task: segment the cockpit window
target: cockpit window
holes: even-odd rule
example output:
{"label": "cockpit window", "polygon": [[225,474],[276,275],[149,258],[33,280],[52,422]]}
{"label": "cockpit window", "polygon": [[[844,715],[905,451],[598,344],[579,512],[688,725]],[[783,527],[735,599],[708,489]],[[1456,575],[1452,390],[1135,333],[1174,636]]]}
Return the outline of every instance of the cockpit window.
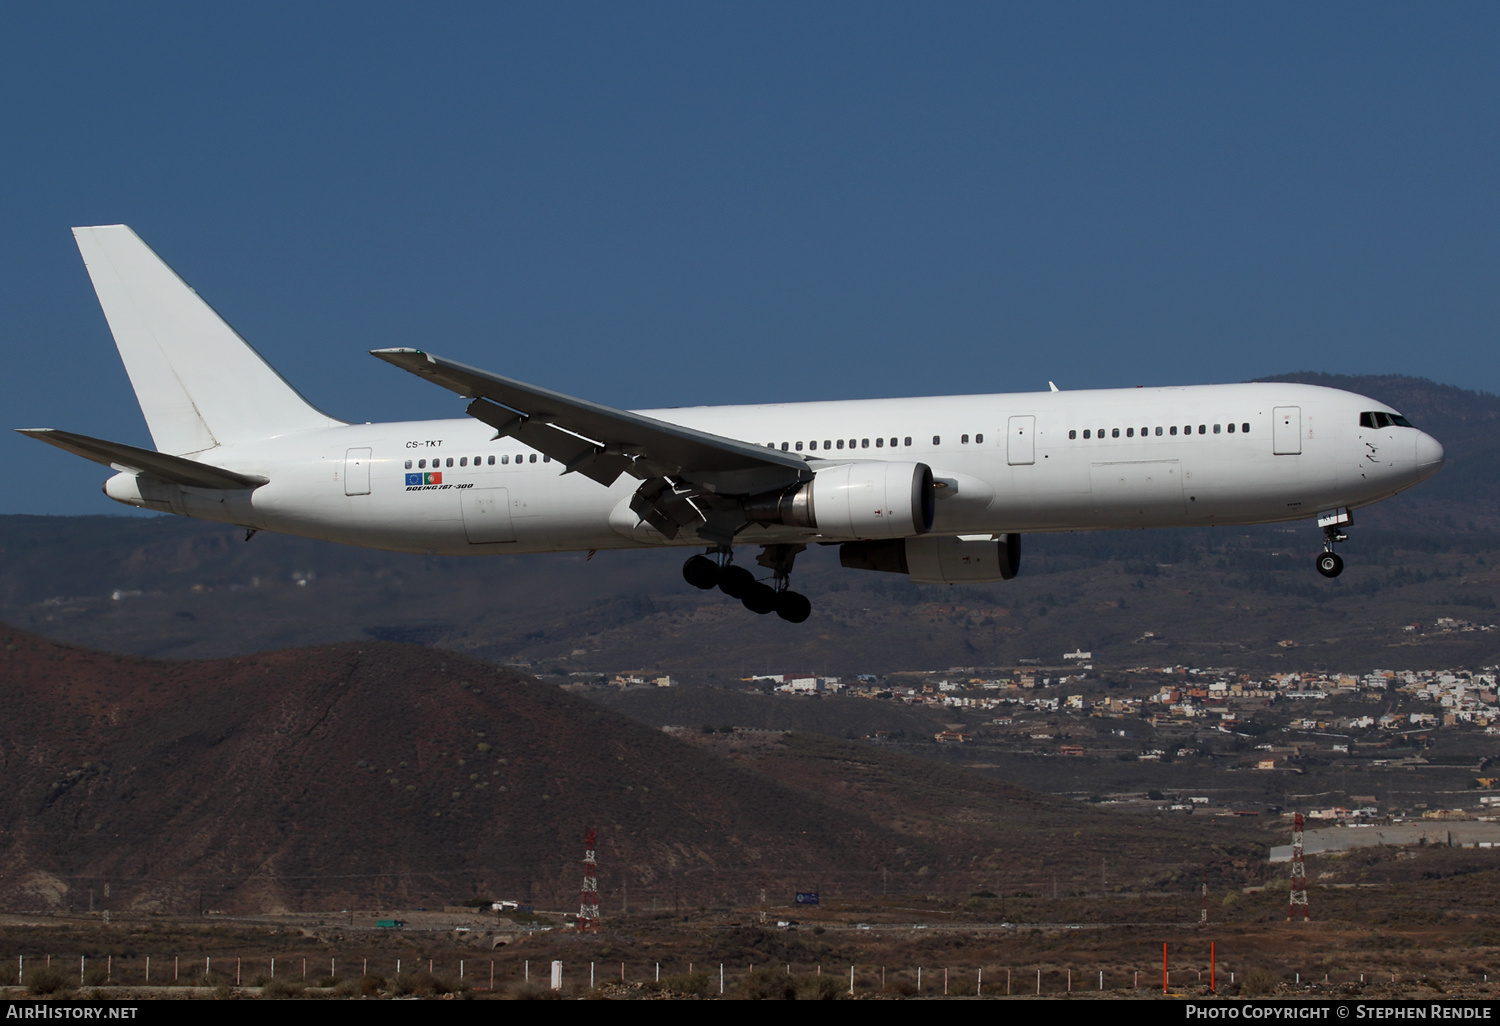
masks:
{"label": "cockpit window", "polygon": [[1372,428],[1381,428],[1393,426],[1406,427],[1414,427],[1407,418],[1398,414],[1380,411],[1361,412],[1359,423],[1361,427]]}

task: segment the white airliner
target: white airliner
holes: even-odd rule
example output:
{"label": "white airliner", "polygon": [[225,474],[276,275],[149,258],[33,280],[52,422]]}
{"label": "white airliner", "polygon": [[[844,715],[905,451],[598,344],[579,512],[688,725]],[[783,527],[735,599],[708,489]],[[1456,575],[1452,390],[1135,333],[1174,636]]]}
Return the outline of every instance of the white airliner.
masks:
{"label": "white airliner", "polygon": [[[372,355],[465,397],[467,419],[351,425],[316,410],[125,225],[77,228],[73,232],[155,443],[156,452],[48,428],[24,433],[117,470],[103,491],[123,504],[243,526],[395,551],[477,555],[668,546],[703,546],[683,567],[688,583],[739,598],[750,609],[800,623],[810,614],[809,600],[787,587],[794,559],[808,544],[838,544],[844,567],[909,574],[915,581],[956,583],[1007,580],[1018,572],[1021,534],[1033,532],[1279,522],[1316,517],[1326,536],[1316,569],[1330,578],[1343,570],[1335,549],[1355,508],[1388,498],[1434,474],[1444,462],[1442,445],[1379,401],[1325,387],[1268,383],[1026,393],[625,411],[556,393],[412,349],[378,349]],[[735,546],[759,546],[762,575],[734,560]]]}

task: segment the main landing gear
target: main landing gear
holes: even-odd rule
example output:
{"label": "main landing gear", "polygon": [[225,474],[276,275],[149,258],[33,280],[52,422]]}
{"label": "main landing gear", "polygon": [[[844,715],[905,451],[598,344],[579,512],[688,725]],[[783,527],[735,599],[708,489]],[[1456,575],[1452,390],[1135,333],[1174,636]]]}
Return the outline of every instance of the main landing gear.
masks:
{"label": "main landing gear", "polygon": [[732,563],[732,549],[727,546],[717,546],[708,550],[706,554],[693,556],[683,565],[683,576],[688,583],[702,590],[718,587],[725,595],[740,600],[750,611],[763,615],[774,611],[781,619],[800,624],[810,616],[811,602],[799,593],[789,590],[789,577],[795,557],[805,545],[764,545],[756,562],[772,571],[771,583],[758,582],[750,569]]}
{"label": "main landing gear", "polygon": [[1349,537],[1342,529],[1352,523],[1352,512],[1347,509],[1343,509],[1318,516],[1318,522],[1324,533],[1324,551],[1316,558],[1316,568],[1323,577],[1332,578],[1339,576],[1344,568],[1344,561],[1334,550],[1335,544],[1346,541]]}

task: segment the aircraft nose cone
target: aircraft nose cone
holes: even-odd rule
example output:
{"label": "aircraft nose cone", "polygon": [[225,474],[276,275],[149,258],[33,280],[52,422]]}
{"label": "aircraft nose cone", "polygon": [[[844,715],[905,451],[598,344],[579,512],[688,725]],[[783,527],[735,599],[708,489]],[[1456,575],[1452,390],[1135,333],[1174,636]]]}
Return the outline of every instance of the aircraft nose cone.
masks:
{"label": "aircraft nose cone", "polygon": [[1424,432],[1420,432],[1416,444],[1416,462],[1419,468],[1431,468],[1436,469],[1441,466],[1445,458],[1445,452],[1443,446],[1434,438]]}

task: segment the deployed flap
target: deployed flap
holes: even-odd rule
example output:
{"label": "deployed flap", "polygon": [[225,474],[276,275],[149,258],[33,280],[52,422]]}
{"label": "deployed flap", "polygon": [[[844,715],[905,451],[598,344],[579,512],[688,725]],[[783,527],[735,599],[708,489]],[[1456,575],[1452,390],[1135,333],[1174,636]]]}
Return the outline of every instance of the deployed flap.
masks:
{"label": "deployed flap", "polygon": [[343,423],[315,409],[126,225],[74,228],[75,238],[157,448],[166,453],[186,454],[236,442],[256,440]]}
{"label": "deployed flap", "polygon": [[148,474],[159,479],[185,486],[215,489],[241,489],[254,488],[267,483],[268,479],[259,476],[243,475],[185,458],[54,429],[16,429],[21,433],[96,462],[119,469]]}
{"label": "deployed flap", "polygon": [[801,457],[579,399],[456,363],[416,349],[375,350],[371,354],[471,399],[468,414],[564,464],[565,472],[580,472],[607,486],[625,472],[640,479],[671,478],[688,481],[719,494],[748,495],[812,479],[812,471]]}

